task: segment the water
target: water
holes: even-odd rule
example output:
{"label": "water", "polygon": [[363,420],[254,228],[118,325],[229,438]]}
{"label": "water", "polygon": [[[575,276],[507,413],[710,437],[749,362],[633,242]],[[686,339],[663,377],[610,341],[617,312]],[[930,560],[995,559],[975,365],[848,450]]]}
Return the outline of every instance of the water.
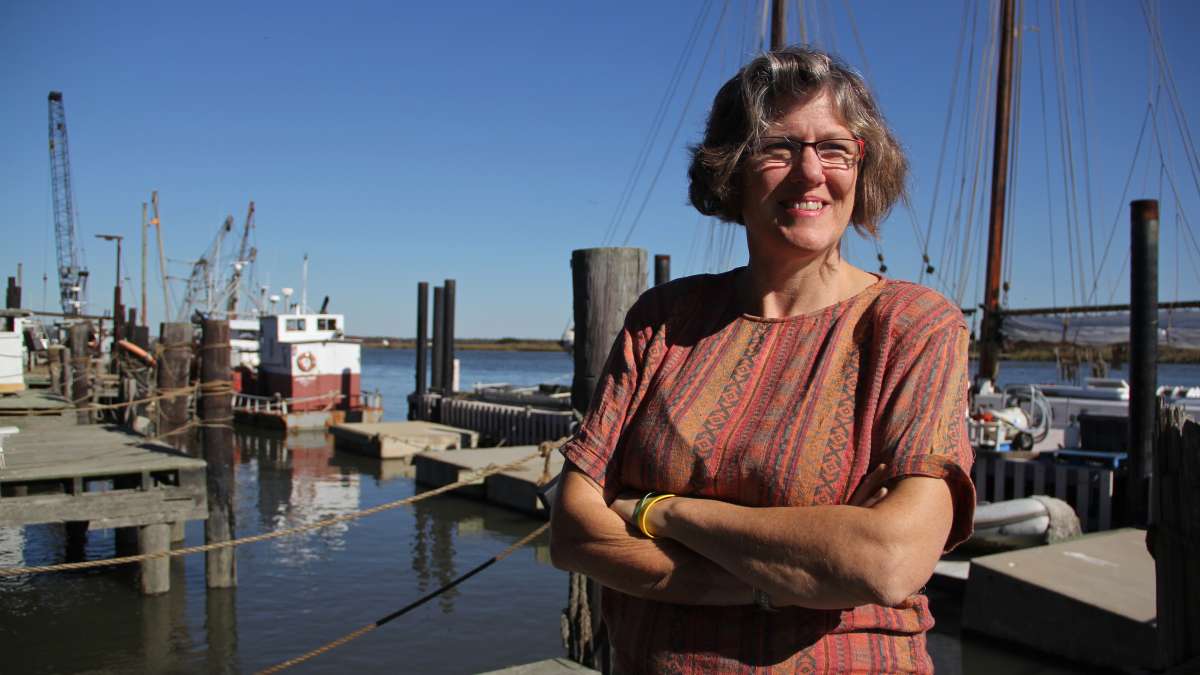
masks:
{"label": "water", "polygon": [[[539,525],[537,520],[471,500],[442,496],[318,532],[239,547],[237,590],[206,591],[202,555],[172,560],[172,592],[147,599],[137,593],[133,566],[0,580],[0,651],[4,672],[252,672],[308,651],[386,615],[490,558]],[[567,575],[550,566],[544,537],[443,596],[361,638],[295,668],[296,672],[323,673],[391,671],[431,673],[476,672],[563,655],[558,617],[566,603]],[[410,496],[417,490],[409,472],[391,463],[331,451],[324,434],[294,436],[285,444],[268,436],[240,435],[236,472],[237,534],[243,536],[284,528]],[[934,594],[930,601],[940,626],[930,635],[930,648],[940,673],[1062,673],[1086,671],[983,638],[958,635],[957,597]],[[459,352],[463,388],[475,382],[569,383],[572,362],[564,353]],[[406,394],[413,388],[414,359],[412,350],[365,350],[364,387],[384,393],[387,419],[404,419]],[[60,563],[65,542],[59,525],[0,529],[0,566]],[[1053,364],[1005,364],[1003,382],[1052,380]],[[90,532],[85,553],[90,560],[114,555],[113,531]],[[1199,366],[1162,366],[1159,379],[1165,383],[1200,382]],[[186,545],[203,543],[203,525],[195,522],[187,527]]]}

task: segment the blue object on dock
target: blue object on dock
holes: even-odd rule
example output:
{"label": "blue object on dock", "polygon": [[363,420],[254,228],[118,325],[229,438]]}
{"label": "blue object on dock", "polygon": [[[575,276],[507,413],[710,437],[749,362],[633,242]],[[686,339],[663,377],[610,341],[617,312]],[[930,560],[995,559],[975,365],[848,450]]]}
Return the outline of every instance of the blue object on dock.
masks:
{"label": "blue object on dock", "polygon": [[1128,458],[1128,452],[1117,452],[1081,449],[1061,449],[1054,452],[1055,462],[1060,463],[1093,466],[1101,466],[1113,469],[1119,469],[1122,462]]}

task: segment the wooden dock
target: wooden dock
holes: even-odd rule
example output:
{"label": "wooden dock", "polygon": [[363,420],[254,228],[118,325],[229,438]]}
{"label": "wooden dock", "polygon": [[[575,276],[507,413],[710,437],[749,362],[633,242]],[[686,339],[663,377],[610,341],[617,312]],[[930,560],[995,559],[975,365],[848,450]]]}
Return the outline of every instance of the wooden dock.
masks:
{"label": "wooden dock", "polygon": [[[184,521],[207,519],[204,461],[184,456],[168,446],[152,443],[114,427],[75,424],[73,418],[53,417],[14,417],[2,419],[0,426],[16,427],[19,432],[4,439],[5,466],[0,471],[0,526],[19,526],[49,523],[65,523],[70,537],[80,537],[88,530],[116,528],[127,542],[135,531],[140,552],[146,553],[168,550],[172,538],[181,539]],[[169,591],[168,558],[142,562],[141,588],[144,593],[153,594]]]}
{"label": "wooden dock", "polygon": [[1062,543],[973,558],[970,562],[962,618],[964,628],[1074,660],[1109,668],[1138,669],[1153,668],[1156,651],[1156,596],[1154,563],[1145,546],[1145,530],[1123,529],[1088,535]]}
{"label": "wooden dock", "polygon": [[410,458],[418,453],[428,450],[444,450],[477,447],[480,433],[471,430],[423,421],[405,421],[401,422],[352,423],[334,425],[331,429],[336,449],[350,451],[381,459],[391,459]]}
{"label": "wooden dock", "polygon": [[[424,452],[413,457],[417,482],[430,487],[438,487],[459,481],[470,474],[494,465],[499,466],[514,462],[537,451],[538,446],[521,446]],[[528,461],[516,469],[491,475],[471,486],[460,488],[457,492],[484,499],[492,503],[544,518],[548,515],[538,496],[538,489],[545,467],[545,460],[539,457]],[[565,463],[561,453],[552,452],[550,456],[549,476],[557,476]]]}

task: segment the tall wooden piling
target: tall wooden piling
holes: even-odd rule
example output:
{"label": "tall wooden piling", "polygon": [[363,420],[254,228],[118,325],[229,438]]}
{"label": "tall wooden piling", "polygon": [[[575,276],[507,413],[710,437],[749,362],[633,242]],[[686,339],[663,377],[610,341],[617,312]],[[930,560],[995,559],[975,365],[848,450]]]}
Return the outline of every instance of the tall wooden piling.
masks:
{"label": "tall wooden piling", "polygon": [[433,289],[432,353],[431,364],[431,387],[434,391],[442,392],[442,369],[442,353],[444,345],[443,334],[444,325],[443,321],[444,301],[444,295],[443,288],[439,286]]}
{"label": "tall wooden piling", "polygon": [[1147,542],[1156,562],[1157,630],[1159,652],[1159,667],[1174,672],[1195,672],[1186,666],[1200,666],[1200,557],[1194,553],[1200,549],[1200,523],[1195,514],[1200,513],[1200,492],[1195,487],[1200,484],[1200,425],[1187,417],[1181,406],[1164,406],[1160,411],[1155,447],[1152,507],[1153,515]]}
{"label": "tall wooden piling", "polygon": [[428,282],[418,282],[418,289],[415,347],[416,353],[416,376],[415,391],[418,401],[426,394],[427,378],[427,350],[426,342],[428,315]]}
{"label": "tall wooden piling", "polygon": [[443,304],[442,357],[443,361],[441,371],[443,380],[442,389],[447,394],[454,392],[454,360],[455,352],[454,348],[455,322],[456,281],[452,279],[446,279],[444,283]]}
{"label": "tall wooden piling", "polygon": [[622,326],[625,314],[646,287],[646,252],[642,249],[622,247],[578,249],[572,252],[571,262],[573,285],[575,340],[573,351],[575,366],[572,394],[572,406],[581,412],[587,410],[598,379],[614,340]]}
{"label": "tall wooden piling", "polygon": [[69,338],[71,354],[72,383],[70,393],[70,399],[76,407],[81,408],[77,414],[77,423],[86,424],[92,422],[91,403],[90,360],[88,344],[90,329],[90,324],[85,322],[78,322],[70,326]]}
{"label": "tall wooden piling", "polygon": [[657,286],[666,283],[671,280],[670,264],[671,260],[669,255],[662,254],[654,255],[654,285]]}
{"label": "tall wooden piling", "polygon": [[[626,313],[646,287],[646,251],[634,248],[594,248],[573,250],[571,260],[573,291],[575,334],[574,354],[575,372],[572,390],[572,407],[582,412],[588,409],[597,382],[615,338],[622,327]],[[570,573],[569,580],[566,638],[569,659],[606,671],[607,646],[599,608],[600,589],[597,582],[577,573]]]}
{"label": "tall wooden piling", "polygon": [[[207,463],[206,477],[207,483],[208,518],[205,522],[205,544],[232,540],[235,531],[232,393],[230,363],[229,323],[225,320],[206,319],[203,323],[201,362],[201,396],[199,409],[201,420],[204,457]],[[206,580],[208,588],[226,588],[236,586],[236,561],[233,547],[206,551]]]}
{"label": "tall wooden piling", "polygon": [[192,326],[188,323],[163,323],[160,328],[160,358],[158,364],[157,380],[158,394],[164,397],[157,401],[158,420],[156,425],[158,435],[175,447],[182,448],[186,445],[186,435],[178,431],[187,423],[188,381],[192,348]]}
{"label": "tall wooden piling", "polygon": [[1153,470],[1153,444],[1157,406],[1158,262],[1158,235],[1159,227],[1158,204],[1156,200],[1139,200],[1131,203],[1131,229],[1130,354],[1129,371],[1130,379],[1129,422],[1129,476],[1127,486],[1126,521],[1138,527],[1147,527],[1151,478]]}

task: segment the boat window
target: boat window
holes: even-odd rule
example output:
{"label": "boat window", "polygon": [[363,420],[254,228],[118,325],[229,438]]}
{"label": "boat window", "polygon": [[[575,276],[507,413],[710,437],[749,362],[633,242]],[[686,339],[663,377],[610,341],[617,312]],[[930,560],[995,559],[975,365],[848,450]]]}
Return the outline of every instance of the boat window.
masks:
{"label": "boat window", "polygon": [[334,318],[317,318],[317,326],[318,330],[337,330],[337,320]]}
{"label": "boat window", "polygon": [[301,318],[297,319],[287,319],[286,324],[286,330],[291,331],[302,331],[306,330],[305,319]]}

